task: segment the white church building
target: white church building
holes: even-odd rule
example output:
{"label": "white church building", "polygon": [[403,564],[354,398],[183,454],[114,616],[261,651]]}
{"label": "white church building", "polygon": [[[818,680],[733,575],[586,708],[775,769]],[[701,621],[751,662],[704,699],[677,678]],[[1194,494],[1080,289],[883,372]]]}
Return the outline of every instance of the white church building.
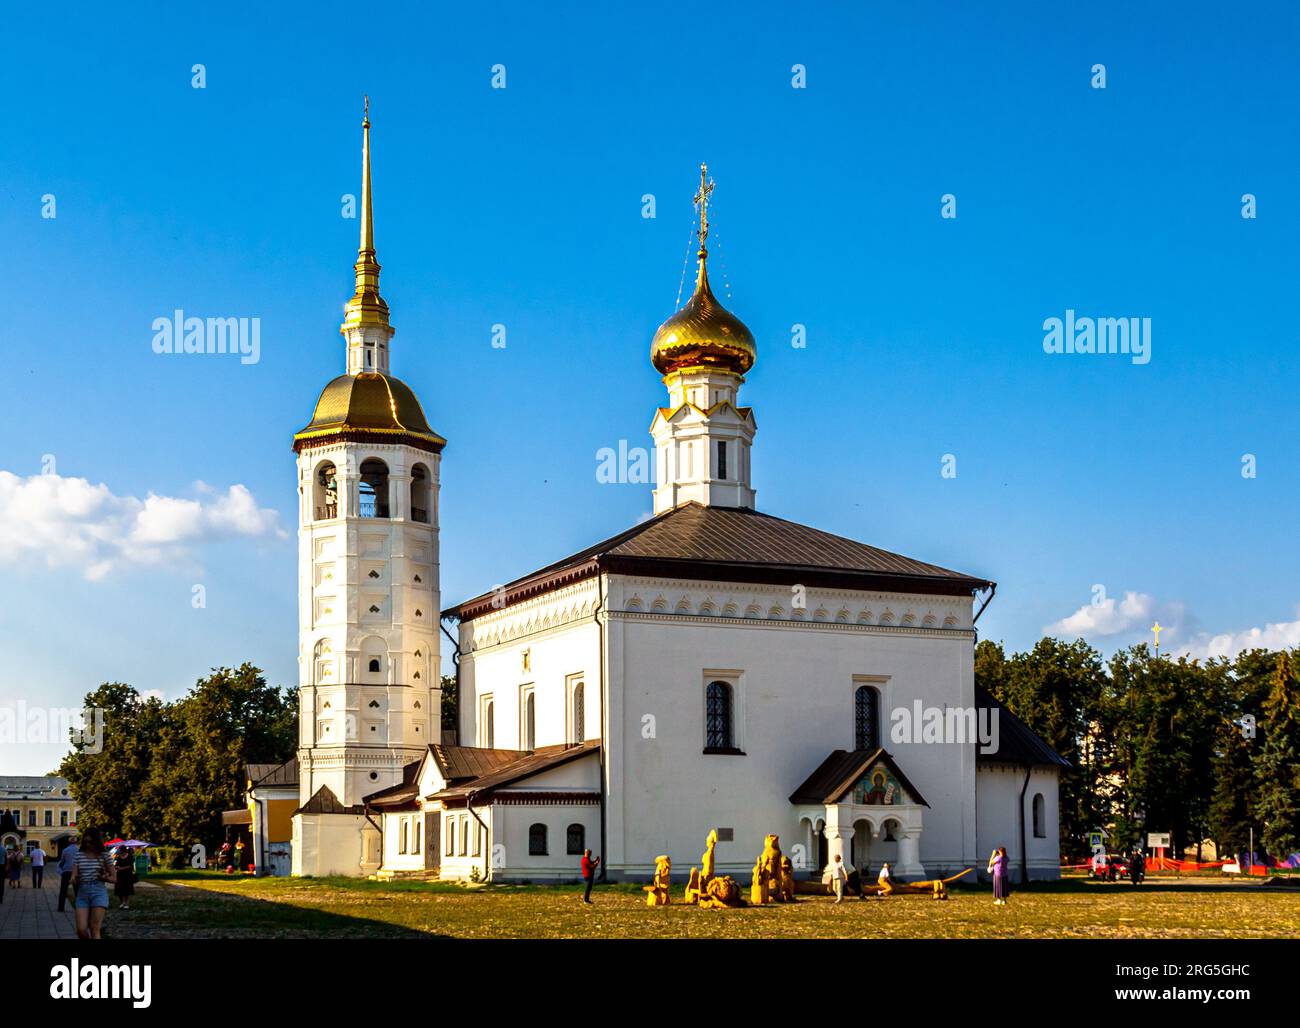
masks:
{"label": "white church building", "polygon": [[[294,817],[292,865],[297,875],[435,873],[444,878],[536,881],[575,878],[584,848],[600,856],[609,878],[650,878],[658,854],[670,854],[680,878],[698,861],[708,831],[718,829],[717,870],[747,879],[766,834],[776,833],[802,876],[816,876],[835,855],[873,877],[885,861],[903,881],[985,866],[992,848],[1005,845],[1016,877],[1059,876],[1057,791],[1062,758],[974,683],[975,621],[995,586],[985,578],[953,571],[759,512],[749,468],[757,421],[738,393],[757,355],[751,332],[713,297],[706,269],[710,184],[701,169],[698,270],[693,296],[654,333],[650,359],[668,394],[651,419],[657,471],[652,518],[499,588],[439,611],[438,484],[443,439],[430,428],[412,389],[390,374],[390,326],[373,243],[368,118],[363,124],[363,189],[356,289],[345,314],[346,372],[325,386],[310,423],[295,436],[300,494],[300,806]],[[458,728],[442,732],[439,619],[453,644],[458,686]]]}

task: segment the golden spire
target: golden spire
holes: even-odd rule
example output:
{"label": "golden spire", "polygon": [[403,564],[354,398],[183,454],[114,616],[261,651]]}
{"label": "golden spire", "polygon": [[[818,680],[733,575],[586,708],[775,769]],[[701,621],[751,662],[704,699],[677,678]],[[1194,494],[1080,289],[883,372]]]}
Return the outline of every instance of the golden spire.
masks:
{"label": "golden spire", "polygon": [[711,292],[707,274],[708,201],[715,184],[707,177],[707,164],[700,164],[700,187],[694,198],[695,205],[700,208],[698,271],[694,292],[684,307],[659,327],[651,343],[652,364],[663,374],[690,369],[715,369],[742,375],[753,365],[756,355],[755,342],[747,327],[719,303]]}
{"label": "golden spire", "polygon": [[376,258],[373,229],[372,196],[370,157],[370,126],[367,95],[364,102],[363,133],[363,165],[360,236],[358,259],[354,266],[355,276],[355,293],[345,308],[345,320],[341,330],[356,326],[379,326],[391,330],[388,319],[389,313],[387,305],[379,294],[379,277],[381,268]]}

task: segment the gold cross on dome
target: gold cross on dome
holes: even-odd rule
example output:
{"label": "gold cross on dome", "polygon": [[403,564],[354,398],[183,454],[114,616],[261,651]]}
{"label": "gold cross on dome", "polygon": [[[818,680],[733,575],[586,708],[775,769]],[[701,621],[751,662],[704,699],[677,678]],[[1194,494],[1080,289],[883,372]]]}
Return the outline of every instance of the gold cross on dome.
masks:
{"label": "gold cross on dome", "polygon": [[707,239],[708,231],[708,220],[707,211],[708,199],[714,188],[714,183],[707,180],[707,166],[704,162],[700,164],[701,177],[700,188],[694,198],[694,204],[700,208],[700,227],[698,233],[702,247]]}
{"label": "gold cross on dome", "polygon": [[1155,646],[1158,651],[1159,645],[1159,635],[1161,631],[1165,630],[1163,626],[1159,625],[1158,620],[1153,625],[1151,629],[1153,631],[1155,638]]}

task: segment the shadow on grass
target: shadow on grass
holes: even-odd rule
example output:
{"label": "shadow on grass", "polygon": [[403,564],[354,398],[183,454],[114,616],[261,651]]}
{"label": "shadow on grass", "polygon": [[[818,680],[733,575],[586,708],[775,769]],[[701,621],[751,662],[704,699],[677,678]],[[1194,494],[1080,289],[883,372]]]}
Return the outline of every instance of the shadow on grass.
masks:
{"label": "shadow on grass", "polygon": [[248,938],[327,938],[350,939],[411,938],[442,938],[446,936],[374,918],[285,902],[250,891],[179,886],[160,875],[149,875],[155,887],[139,889],[129,913],[112,908],[104,925],[105,939],[194,938],[237,939]]}

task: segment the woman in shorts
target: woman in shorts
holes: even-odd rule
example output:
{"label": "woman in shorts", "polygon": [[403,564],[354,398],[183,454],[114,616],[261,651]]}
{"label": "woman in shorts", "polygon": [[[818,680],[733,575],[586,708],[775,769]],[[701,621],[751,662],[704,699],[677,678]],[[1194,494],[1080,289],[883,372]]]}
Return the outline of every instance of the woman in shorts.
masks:
{"label": "woman in shorts", "polygon": [[116,876],[113,864],[104,851],[102,837],[98,831],[92,828],[83,832],[80,850],[73,867],[72,882],[76,890],[76,924],[78,937],[84,939],[99,939],[102,923],[108,907],[108,885],[115,881]]}

